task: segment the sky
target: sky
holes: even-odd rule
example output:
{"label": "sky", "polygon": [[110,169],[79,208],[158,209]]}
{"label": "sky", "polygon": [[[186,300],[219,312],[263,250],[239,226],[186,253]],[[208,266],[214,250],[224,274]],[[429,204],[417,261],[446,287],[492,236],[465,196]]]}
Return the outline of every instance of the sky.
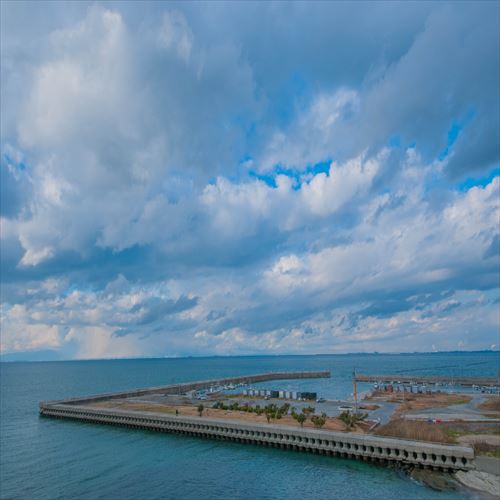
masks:
{"label": "sky", "polygon": [[41,2],[1,1],[1,321],[0,350],[2,359],[68,359],[218,355],[395,352],[498,349],[500,321],[500,2],[181,2]]}

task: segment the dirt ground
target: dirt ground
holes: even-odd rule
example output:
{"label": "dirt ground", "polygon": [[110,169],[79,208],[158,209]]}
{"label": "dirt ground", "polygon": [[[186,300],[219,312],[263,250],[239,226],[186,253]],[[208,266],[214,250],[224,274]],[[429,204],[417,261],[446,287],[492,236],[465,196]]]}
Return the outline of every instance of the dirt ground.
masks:
{"label": "dirt ground", "polygon": [[467,403],[471,401],[471,397],[465,394],[436,393],[428,394],[418,394],[395,392],[376,391],[369,395],[364,399],[371,401],[375,401],[379,400],[394,403],[400,403],[395,412],[401,414],[411,411],[421,410]]}
{"label": "dirt ground", "polygon": [[456,442],[454,437],[448,433],[444,426],[435,424],[430,424],[426,422],[414,421],[398,417],[394,417],[389,423],[375,429],[375,434],[383,436],[394,437],[423,441],[447,443],[452,443]]}
{"label": "dirt ground", "polygon": [[[137,411],[147,411],[161,413],[175,414],[176,410],[182,415],[200,418],[197,409],[196,405],[167,405],[152,403],[113,400],[96,403],[94,406],[104,408],[112,408]],[[267,419],[265,415],[259,415],[247,412],[215,409],[208,407],[204,409],[202,418],[207,417],[231,420],[237,420],[251,423],[268,424]],[[345,430],[345,425],[338,418],[332,417],[327,417],[327,421],[321,429],[341,432]],[[300,427],[300,424],[289,415],[285,415],[281,419],[271,420],[271,423],[295,427]],[[369,426],[369,423],[362,423],[354,427],[351,432],[364,433]],[[309,418],[303,425],[304,428],[315,428]]]}
{"label": "dirt ground", "polygon": [[497,396],[491,396],[477,407],[478,409],[483,411],[486,414],[498,415],[500,419],[500,396],[496,395]]}
{"label": "dirt ground", "polygon": [[487,442],[493,446],[500,447],[500,435],[482,434],[472,434],[468,435],[464,435],[457,438],[457,442],[463,444],[472,445],[476,443]]}
{"label": "dirt ground", "polygon": [[[472,397],[462,394],[434,393],[429,395],[425,394],[405,394],[404,401],[402,393],[390,393],[379,391],[365,398],[365,407],[376,407],[376,401],[399,403],[391,420],[386,424],[375,429],[374,434],[435,442],[456,443],[468,443],[473,446],[477,443],[485,442],[489,443],[497,449],[500,432],[500,425],[493,423],[476,423],[460,421],[453,422],[431,423],[423,421],[414,421],[403,418],[406,413],[421,410],[469,403]],[[99,402],[94,405],[99,407],[173,414],[177,411],[181,415],[200,418],[197,409],[198,404],[187,404],[187,400],[179,399],[168,402],[135,401],[127,400],[114,400]],[[201,418],[208,417],[220,419],[235,420],[251,423],[267,424],[267,419],[265,415],[235,410],[225,410],[215,409],[210,407],[213,402],[207,402]],[[344,424],[338,417],[328,417],[322,429],[334,431],[347,431]],[[497,407],[498,397],[493,396],[478,406],[484,411],[495,411]],[[300,424],[289,415],[270,422],[300,428]],[[361,422],[351,431],[365,434],[372,425],[368,422]],[[315,428],[309,418],[304,424],[304,428]]]}

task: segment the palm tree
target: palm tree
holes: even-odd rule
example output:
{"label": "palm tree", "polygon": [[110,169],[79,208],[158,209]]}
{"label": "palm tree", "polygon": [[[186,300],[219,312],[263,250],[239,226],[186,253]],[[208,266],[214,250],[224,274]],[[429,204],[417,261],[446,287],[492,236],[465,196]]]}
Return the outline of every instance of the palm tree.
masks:
{"label": "palm tree", "polygon": [[203,404],[199,404],[197,408],[200,418],[201,417],[203,413],[204,407],[204,405]]}

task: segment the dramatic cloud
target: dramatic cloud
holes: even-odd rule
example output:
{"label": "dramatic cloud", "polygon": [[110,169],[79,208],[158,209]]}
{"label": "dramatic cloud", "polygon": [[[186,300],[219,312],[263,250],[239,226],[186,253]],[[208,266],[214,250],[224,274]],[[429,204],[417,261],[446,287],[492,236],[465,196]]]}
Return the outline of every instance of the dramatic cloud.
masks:
{"label": "dramatic cloud", "polygon": [[202,354],[483,349],[498,346],[500,242],[500,7],[496,2],[416,3],[152,3],[75,4],[2,2],[1,10],[1,355],[39,356],[51,349],[59,357],[107,357]]}

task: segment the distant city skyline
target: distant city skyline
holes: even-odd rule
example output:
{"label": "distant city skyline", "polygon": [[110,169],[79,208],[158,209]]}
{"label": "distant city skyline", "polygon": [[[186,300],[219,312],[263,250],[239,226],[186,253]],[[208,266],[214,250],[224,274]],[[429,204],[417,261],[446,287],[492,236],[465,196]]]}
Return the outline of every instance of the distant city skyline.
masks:
{"label": "distant city skyline", "polygon": [[1,14],[1,274],[0,359],[70,359],[344,353],[498,350],[500,341],[500,6],[499,2],[1,2]]}

